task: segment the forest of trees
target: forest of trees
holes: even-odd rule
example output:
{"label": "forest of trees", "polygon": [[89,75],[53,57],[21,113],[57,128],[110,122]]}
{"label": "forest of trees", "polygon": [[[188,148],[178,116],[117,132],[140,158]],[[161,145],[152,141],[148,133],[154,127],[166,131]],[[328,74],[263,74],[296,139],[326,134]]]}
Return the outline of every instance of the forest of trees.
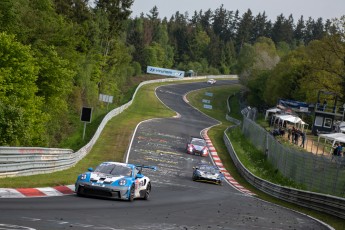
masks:
{"label": "forest of trees", "polygon": [[214,11],[196,11],[190,14],[177,12],[169,18],[160,18],[158,7],[153,7],[151,11],[138,17],[131,17],[132,0],[1,0],[0,8],[0,146],[34,146],[55,147],[77,128],[82,106],[97,107],[99,93],[113,95],[116,103],[120,103],[124,93],[123,86],[130,77],[144,75],[147,65],[184,70],[194,70],[199,75],[214,74],[238,74],[242,83],[249,90],[248,99],[251,104],[260,107],[274,105],[279,97],[310,102],[315,102],[318,90],[323,89],[337,93],[343,102],[345,93],[345,17],[337,19],[305,19],[301,17],[296,20],[291,15],[287,17],[281,13],[273,23],[264,12],[254,16],[250,9],[243,13],[220,6]]}

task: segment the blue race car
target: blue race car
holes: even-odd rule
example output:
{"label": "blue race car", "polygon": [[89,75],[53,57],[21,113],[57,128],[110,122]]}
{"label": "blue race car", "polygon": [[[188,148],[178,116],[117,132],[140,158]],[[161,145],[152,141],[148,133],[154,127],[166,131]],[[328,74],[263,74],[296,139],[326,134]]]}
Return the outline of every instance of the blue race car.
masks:
{"label": "blue race car", "polygon": [[194,167],[193,168],[193,173],[192,180],[195,181],[207,182],[216,184],[221,185],[222,185],[222,180],[224,177],[224,176],[221,172],[217,166],[215,166],[202,163]]}
{"label": "blue race car", "polygon": [[148,166],[114,162],[102,162],[94,171],[93,168],[89,168],[88,171],[78,176],[75,186],[75,191],[78,196],[93,196],[132,201],[137,198],[148,199],[151,191],[151,183],[150,179],[142,174],[142,169],[145,168],[156,170],[156,166]]}

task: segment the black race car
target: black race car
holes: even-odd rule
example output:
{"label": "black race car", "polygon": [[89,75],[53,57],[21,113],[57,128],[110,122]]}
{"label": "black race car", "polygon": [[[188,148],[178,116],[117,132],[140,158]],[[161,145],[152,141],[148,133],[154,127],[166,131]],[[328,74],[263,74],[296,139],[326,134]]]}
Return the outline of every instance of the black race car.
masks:
{"label": "black race car", "polygon": [[193,181],[197,181],[208,182],[220,185],[222,185],[223,175],[217,166],[205,164],[200,164],[194,167],[193,168],[193,175],[192,177]]}

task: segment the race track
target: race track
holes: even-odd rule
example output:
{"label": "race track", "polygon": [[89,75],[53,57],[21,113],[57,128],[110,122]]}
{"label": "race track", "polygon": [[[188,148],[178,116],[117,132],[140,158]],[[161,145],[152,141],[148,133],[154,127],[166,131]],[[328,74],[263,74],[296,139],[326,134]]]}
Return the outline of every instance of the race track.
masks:
{"label": "race track", "polygon": [[[128,162],[159,166],[157,171],[147,170],[143,173],[152,179],[152,192],[148,201],[142,200],[136,200],[132,202],[80,197],[74,195],[55,197],[15,199],[0,199],[0,229],[93,229],[158,229],[291,229],[329,229],[327,226],[307,216],[258,199],[240,192],[225,182],[222,186],[191,181],[192,167],[201,161],[212,163],[211,158],[189,155],[185,153],[186,140],[191,136],[200,136],[201,130],[219,123],[215,120],[206,116],[184,102],[183,97],[189,91],[211,86],[203,82],[195,83],[168,85],[157,88],[156,93],[160,100],[170,108],[177,112],[180,116],[172,118],[150,120],[141,123],[137,128],[129,151]],[[219,81],[215,85],[233,84],[237,81]]]}

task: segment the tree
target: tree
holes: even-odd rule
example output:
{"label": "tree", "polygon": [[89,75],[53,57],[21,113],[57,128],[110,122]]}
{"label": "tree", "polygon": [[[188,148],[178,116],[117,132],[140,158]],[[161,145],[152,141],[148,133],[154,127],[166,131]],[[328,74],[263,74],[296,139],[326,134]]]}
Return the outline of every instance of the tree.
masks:
{"label": "tree", "polygon": [[206,32],[200,28],[200,26],[196,28],[195,28],[192,35],[192,41],[189,43],[190,47],[191,55],[191,59],[194,61],[200,61],[206,54],[208,46],[210,43],[210,38]]}
{"label": "tree", "polygon": [[124,21],[129,17],[131,13],[130,9],[132,5],[134,0],[95,0],[96,8],[98,10],[104,11],[106,15],[109,22],[109,31],[110,35],[118,35],[123,27],[124,25]]}
{"label": "tree", "polygon": [[126,36],[127,42],[126,40],[128,47],[132,46],[134,49],[132,53],[132,55],[133,61],[138,62],[143,69],[145,64],[144,62],[143,55],[145,45],[144,40],[144,25],[143,27],[144,22],[144,18],[136,18],[130,21],[129,22],[129,23],[127,31],[127,38]]}
{"label": "tree", "polygon": [[276,43],[281,42],[285,42],[289,44],[291,44],[293,39],[293,35],[294,29],[293,18],[291,14],[287,20],[282,14],[278,16],[276,21],[273,26],[272,31],[272,40]]}
{"label": "tree", "polygon": [[281,60],[271,72],[267,79],[266,83],[266,87],[263,96],[266,103],[270,105],[275,105],[279,98],[286,98],[291,99],[300,100],[304,101],[306,98],[304,93],[301,89],[301,82],[305,76],[309,73],[308,62],[308,57],[303,47],[291,52]]}
{"label": "tree", "polygon": [[276,47],[274,43],[271,39],[264,37],[260,37],[254,45],[255,57],[255,62],[252,68],[258,71],[265,70],[269,70],[273,69],[280,60],[280,59],[277,52]]}
{"label": "tree", "polygon": [[318,18],[316,22],[314,23],[312,32],[313,36],[314,39],[319,40],[323,38],[324,36],[324,27],[323,20],[322,18]]}
{"label": "tree", "polygon": [[91,13],[89,5],[90,5],[89,0],[54,0],[54,3],[57,14],[64,15],[68,18],[74,22],[81,24],[91,18]]}
{"label": "tree", "polygon": [[305,33],[305,44],[307,44],[313,40],[314,40],[313,34],[313,30],[315,22],[310,16],[306,22]]}
{"label": "tree", "polygon": [[294,31],[294,38],[295,40],[297,45],[302,45],[304,44],[305,34],[305,22],[304,24],[303,16],[301,16],[297,23],[296,27]]}
{"label": "tree", "polygon": [[66,116],[69,112],[68,98],[73,89],[73,79],[76,74],[76,72],[71,69],[68,61],[60,57],[57,53],[54,47],[47,47],[43,46],[38,50],[36,50],[35,55],[39,68],[38,76],[36,83],[38,90],[36,94],[44,100],[44,104],[42,106],[42,110],[49,115],[48,128],[49,126],[49,145],[55,145],[60,142],[62,137],[68,133],[64,132],[66,125],[62,125],[68,123],[68,117]]}
{"label": "tree", "polygon": [[25,46],[18,42],[13,35],[8,35],[5,33],[0,33],[0,102],[0,145],[23,146],[31,146],[44,145],[46,130],[45,124],[47,117],[45,113],[41,112],[42,101],[41,97],[36,96],[38,89],[35,83],[37,79],[37,75],[39,70],[35,59],[29,46]]}
{"label": "tree", "polygon": [[3,0],[5,1],[0,1],[0,31],[6,31],[11,34],[15,33],[18,20],[18,15],[15,9],[15,3],[11,0]]}
{"label": "tree", "polygon": [[337,28],[337,32],[334,33],[327,36],[321,40],[317,40],[310,42],[309,46],[306,47],[306,51],[309,57],[308,65],[310,69],[310,72],[303,81],[303,89],[313,95],[308,95],[308,98],[316,101],[315,91],[323,89],[337,93],[340,97],[342,101],[345,101],[345,41],[345,29],[345,17],[342,18],[333,22],[333,25]]}
{"label": "tree", "polygon": [[215,35],[219,36],[221,40],[225,41],[233,40],[234,38],[234,32],[231,27],[231,21],[233,16],[233,12],[231,11],[227,11],[221,4],[220,8],[216,9],[216,10],[213,15],[213,25],[212,23],[213,30]]}
{"label": "tree", "polygon": [[270,36],[270,32],[267,27],[268,25],[267,17],[265,13],[265,11],[263,14],[259,13],[254,19],[253,25],[253,29],[252,33],[253,33],[251,41],[253,43],[260,37],[268,37]]}
{"label": "tree", "polygon": [[236,70],[239,75],[242,84],[246,85],[251,74],[253,65],[254,65],[255,61],[255,52],[254,47],[248,44],[244,44],[238,56],[237,61]]}
{"label": "tree", "polygon": [[236,40],[236,45],[237,51],[241,50],[241,49],[245,43],[249,43],[250,42],[252,38],[252,34],[253,24],[254,23],[252,13],[250,9],[248,9],[246,13],[243,14],[242,18],[239,23]]}

